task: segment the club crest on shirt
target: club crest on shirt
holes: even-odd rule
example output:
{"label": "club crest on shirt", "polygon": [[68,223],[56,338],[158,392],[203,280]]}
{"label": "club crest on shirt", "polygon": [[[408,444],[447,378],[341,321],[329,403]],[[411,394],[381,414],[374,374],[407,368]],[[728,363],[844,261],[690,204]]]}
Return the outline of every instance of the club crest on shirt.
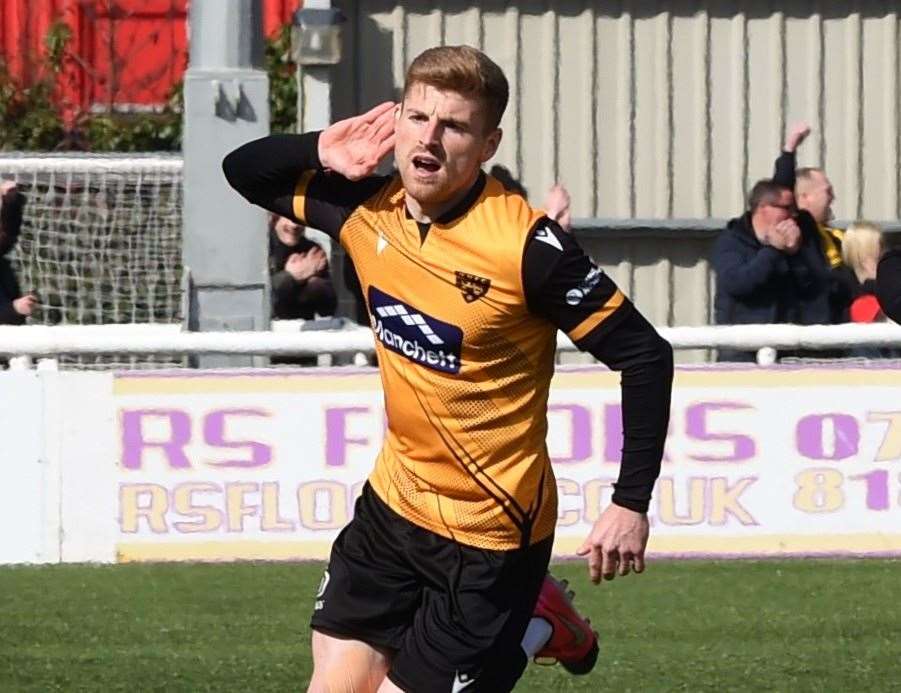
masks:
{"label": "club crest on shirt", "polygon": [[459,288],[464,299],[467,303],[471,303],[485,295],[489,289],[491,283],[489,279],[459,271],[455,271],[457,288]]}

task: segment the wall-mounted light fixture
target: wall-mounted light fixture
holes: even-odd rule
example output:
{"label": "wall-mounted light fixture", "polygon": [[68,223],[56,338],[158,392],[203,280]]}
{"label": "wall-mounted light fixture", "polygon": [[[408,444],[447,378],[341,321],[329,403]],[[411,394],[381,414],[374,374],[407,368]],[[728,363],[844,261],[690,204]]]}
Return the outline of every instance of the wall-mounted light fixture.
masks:
{"label": "wall-mounted light fixture", "polygon": [[304,8],[296,11],[293,16],[292,37],[292,46],[293,58],[298,65],[313,66],[333,65],[340,62],[342,55],[342,25],[346,20],[345,16],[338,8]]}

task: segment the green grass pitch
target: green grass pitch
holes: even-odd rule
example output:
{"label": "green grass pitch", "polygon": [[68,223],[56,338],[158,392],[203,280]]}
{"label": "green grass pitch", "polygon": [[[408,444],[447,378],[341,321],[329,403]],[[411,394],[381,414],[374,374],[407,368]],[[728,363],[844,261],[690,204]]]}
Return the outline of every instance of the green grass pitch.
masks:
{"label": "green grass pitch", "polygon": [[[530,665],[517,691],[901,691],[901,562],[885,560],[796,560],[792,561],[652,561],[646,573],[596,587],[589,585],[583,563],[555,564],[554,574],[568,578],[577,592],[577,604],[601,630],[601,657],[592,675],[575,679],[560,668]],[[266,564],[159,564],[155,565],[0,567],[0,691],[303,691],[312,669],[307,621],[323,565],[270,563]]]}

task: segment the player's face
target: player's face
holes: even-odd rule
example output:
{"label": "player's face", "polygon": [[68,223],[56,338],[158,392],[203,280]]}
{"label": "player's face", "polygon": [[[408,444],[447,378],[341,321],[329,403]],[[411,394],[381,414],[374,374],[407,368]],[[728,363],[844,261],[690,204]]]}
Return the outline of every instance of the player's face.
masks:
{"label": "player's face", "polygon": [[417,83],[411,86],[397,114],[395,158],[407,194],[427,212],[447,211],[441,207],[457,202],[474,183],[482,164],[495,154],[502,132],[498,129],[486,131],[485,112],[481,100],[467,97],[452,91],[443,91],[429,85]]}

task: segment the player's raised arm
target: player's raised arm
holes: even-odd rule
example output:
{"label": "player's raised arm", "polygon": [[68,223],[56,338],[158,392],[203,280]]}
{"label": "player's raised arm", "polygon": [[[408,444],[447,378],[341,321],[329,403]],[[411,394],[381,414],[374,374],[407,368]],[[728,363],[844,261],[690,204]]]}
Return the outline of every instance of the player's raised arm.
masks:
{"label": "player's raised arm", "polygon": [[320,132],[310,132],[299,135],[275,134],[249,142],[228,154],[223,161],[223,172],[230,185],[249,201],[277,214],[320,229],[333,235],[337,234],[347,212],[371,194],[381,182],[369,183],[365,180],[373,173],[381,160],[391,152],[394,144],[394,103],[386,102],[361,115],[337,122]]}
{"label": "player's raised arm", "polygon": [[548,220],[539,223],[525,251],[523,273],[530,310],[545,316],[570,336],[579,348],[592,354],[612,369],[621,372],[622,405],[624,437],[621,466],[611,505],[604,511],[578,553],[588,557],[590,577],[594,581],[644,570],[644,554],[648,536],[647,512],[654,484],[659,474],[669,417],[673,367],[672,349],[607,276],[581,249],[571,234],[564,233],[555,223]]}

